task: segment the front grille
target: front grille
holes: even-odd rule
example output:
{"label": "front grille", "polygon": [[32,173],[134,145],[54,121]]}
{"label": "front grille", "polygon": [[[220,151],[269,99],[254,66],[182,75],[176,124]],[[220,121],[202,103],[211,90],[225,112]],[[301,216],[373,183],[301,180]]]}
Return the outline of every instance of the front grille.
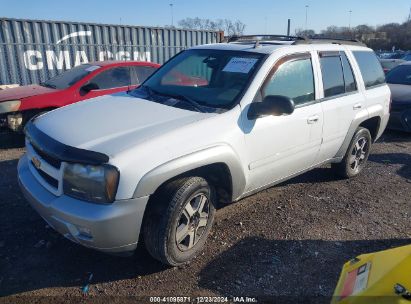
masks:
{"label": "front grille", "polygon": [[36,153],[48,163],[52,166],[57,169],[60,169],[61,165],[61,161],[50,156],[34,146],[33,144],[32,146],[33,148]]}
{"label": "front grille", "polygon": [[48,183],[55,188],[58,189],[58,180],[57,180],[50,176],[48,174],[41,170],[37,169],[33,163],[32,164],[37,173]]}
{"label": "front grille", "polygon": [[62,161],[52,157],[38,149],[34,147],[29,140],[26,140],[26,145],[27,155],[29,162],[29,166],[30,170],[40,184],[54,195],[59,196],[62,194],[61,184],[63,165]]}

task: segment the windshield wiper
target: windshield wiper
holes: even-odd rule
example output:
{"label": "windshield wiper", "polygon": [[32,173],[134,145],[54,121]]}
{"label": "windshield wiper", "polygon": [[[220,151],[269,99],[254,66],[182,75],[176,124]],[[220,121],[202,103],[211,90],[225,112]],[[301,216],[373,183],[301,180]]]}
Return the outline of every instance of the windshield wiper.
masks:
{"label": "windshield wiper", "polygon": [[146,85],[142,85],[141,87],[145,89],[148,93],[151,98],[154,95],[158,95],[172,98],[187,102],[188,103],[193,106],[196,110],[203,113],[205,112],[200,104],[191,98],[181,94],[172,94],[159,92]]}
{"label": "windshield wiper", "polygon": [[205,112],[200,104],[191,98],[187,96],[180,94],[162,94],[179,100],[181,100],[187,102],[191,105],[197,110],[203,113]]}

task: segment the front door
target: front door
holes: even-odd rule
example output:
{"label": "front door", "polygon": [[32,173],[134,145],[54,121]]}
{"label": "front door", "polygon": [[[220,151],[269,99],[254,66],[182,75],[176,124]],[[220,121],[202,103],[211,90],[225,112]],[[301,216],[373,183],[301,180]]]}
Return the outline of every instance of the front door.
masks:
{"label": "front door", "polygon": [[312,166],[318,154],[321,144],[323,117],[321,105],[316,102],[315,89],[315,81],[311,53],[287,56],[276,63],[262,86],[253,102],[259,102],[269,95],[282,95],[293,99],[296,109],[291,115],[275,116],[268,116],[252,120],[247,119],[246,111],[243,111],[243,120],[245,133],[246,147],[248,154],[249,181],[247,191],[251,191],[267,185],[297,173]]}

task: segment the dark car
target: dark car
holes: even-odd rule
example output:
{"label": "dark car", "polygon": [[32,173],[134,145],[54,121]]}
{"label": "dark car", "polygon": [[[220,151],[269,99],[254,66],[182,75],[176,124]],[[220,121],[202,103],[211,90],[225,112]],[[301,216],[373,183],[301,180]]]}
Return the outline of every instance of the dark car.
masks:
{"label": "dark car", "polygon": [[386,77],[388,83],[392,93],[392,97],[391,112],[388,128],[398,130],[406,131],[411,133],[411,62],[406,62],[396,67],[389,72]]}

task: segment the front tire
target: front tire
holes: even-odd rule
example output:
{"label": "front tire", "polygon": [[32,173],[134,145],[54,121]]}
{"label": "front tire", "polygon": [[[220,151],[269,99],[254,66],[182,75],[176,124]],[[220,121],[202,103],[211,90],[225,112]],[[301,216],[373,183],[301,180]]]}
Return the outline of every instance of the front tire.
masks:
{"label": "front tire", "polygon": [[174,181],[166,185],[155,195],[147,213],[144,225],[143,232],[144,242],[149,253],[156,259],[167,265],[176,266],[183,264],[191,260],[200,252],[204,245],[213,223],[215,212],[214,202],[215,198],[213,187],[203,178],[199,177],[190,177]]}
{"label": "front tire", "polygon": [[351,178],[359,175],[364,168],[368,159],[372,142],[372,138],[370,133],[368,129],[360,127],[357,130],[351,142],[343,159],[340,163],[336,164],[332,164],[332,167],[338,175],[344,178]]}

